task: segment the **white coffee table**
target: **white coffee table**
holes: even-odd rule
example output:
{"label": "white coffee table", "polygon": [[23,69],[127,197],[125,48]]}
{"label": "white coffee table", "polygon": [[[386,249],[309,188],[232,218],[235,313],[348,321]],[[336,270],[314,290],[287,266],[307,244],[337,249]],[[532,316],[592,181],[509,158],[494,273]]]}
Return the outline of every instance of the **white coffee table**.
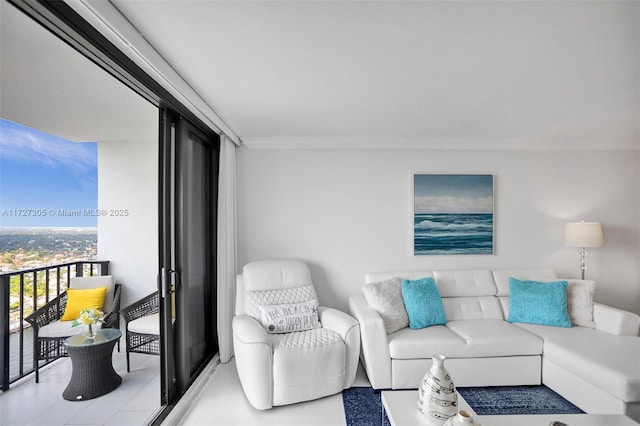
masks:
{"label": "white coffee table", "polygon": [[[632,426],[640,424],[630,418],[623,415],[570,414],[560,415],[490,415],[478,416],[459,393],[458,395],[458,410],[465,410],[473,414],[474,419],[483,426],[547,426],[553,421],[559,421],[571,426]],[[429,425],[428,420],[417,408],[417,390],[397,390],[395,391],[382,391],[382,403],[392,426],[410,426]]]}

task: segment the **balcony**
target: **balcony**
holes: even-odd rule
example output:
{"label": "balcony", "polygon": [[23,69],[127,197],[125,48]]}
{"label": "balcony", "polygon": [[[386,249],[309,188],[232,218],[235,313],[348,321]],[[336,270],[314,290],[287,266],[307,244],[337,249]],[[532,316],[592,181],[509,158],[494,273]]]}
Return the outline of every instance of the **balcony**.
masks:
{"label": "balcony", "polygon": [[2,369],[0,375],[2,390],[0,397],[0,424],[18,425],[23,424],[61,425],[68,424],[113,424],[144,425],[155,416],[160,407],[160,374],[159,357],[140,354],[131,354],[131,372],[127,373],[126,368],[125,341],[121,339],[121,350],[115,349],[112,357],[114,369],[123,379],[122,383],[116,390],[93,400],[74,402],[63,400],[62,393],[70,380],[72,367],[71,360],[65,357],[40,362],[40,383],[35,383],[33,363],[33,334],[29,324],[24,319],[36,309],[42,306],[66,290],[72,276],[108,275],[109,271],[109,261],[78,261],[0,274],[0,313],[1,323],[0,336]]}
{"label": "balcony", "polygon": [[[33,343],[31,329],[25,318],[33,312],[55,298],[67,289],[72,276],[108,275],[109,261],[76,261],[0,274],[0,317],[2,321],[2,326],[0,331],[2,338],[2,362],[3,368],[0,377],[1,389],[7,390],[10,384],[33,372]],[[40,364],[41,368],[56,359],[51,359]]]}

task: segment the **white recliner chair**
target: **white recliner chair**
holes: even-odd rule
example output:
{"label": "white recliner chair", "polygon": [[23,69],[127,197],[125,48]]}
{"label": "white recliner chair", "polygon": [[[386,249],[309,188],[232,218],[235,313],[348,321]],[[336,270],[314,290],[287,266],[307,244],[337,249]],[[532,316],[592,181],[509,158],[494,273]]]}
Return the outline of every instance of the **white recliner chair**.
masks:
{"label": "white recliner chair", "polygon": [[[305,263],[293,260],[265,260],[248,263],[237,277],[237,283],[235,316],[232,323],[234,347],[237,369],[244,392],[253,407],[262,410],[282,405],[311,400],[338,393],[352,386],[355,378],[360,350],[360,338],[359,323],[350,315],[332,308],[318,307],[317,298],[308,267]],[[302,331],[289,331],[289,329],[309,328]],[[314,322],[315,311],[319,322]]]}

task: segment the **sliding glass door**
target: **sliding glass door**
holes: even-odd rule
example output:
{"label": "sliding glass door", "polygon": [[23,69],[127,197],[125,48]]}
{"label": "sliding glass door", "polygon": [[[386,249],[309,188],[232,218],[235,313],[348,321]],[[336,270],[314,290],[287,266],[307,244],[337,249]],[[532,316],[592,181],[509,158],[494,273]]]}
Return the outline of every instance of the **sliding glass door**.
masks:
{"label": "sliding glass door", "polygon": [[217,351],[216,313],[216,215],[219,142],[217,135],[204,133],[184,118],[165,109],[161,113],[162,124],[161,151],[161,225],[160,293],[162,298],[163,353],[162,360],[163,370],[162,387],[163,403],[171,403],[175,397],[183,393]]}

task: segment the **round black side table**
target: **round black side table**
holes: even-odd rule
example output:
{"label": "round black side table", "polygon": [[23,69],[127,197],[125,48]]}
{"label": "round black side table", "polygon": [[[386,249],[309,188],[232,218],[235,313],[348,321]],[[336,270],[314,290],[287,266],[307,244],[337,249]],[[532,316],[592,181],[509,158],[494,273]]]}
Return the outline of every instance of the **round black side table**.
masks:
{"label": "round black side table", "polygon": [[115,344],[122,334],[118,329],[102,329],[97,331],[95,339],[89,340],[83,335],[72,336],[66,340],[67,350],[72,362],[72,375],[69,383],[63,394],[63,398],[70,401],[83,401],[101,396],[114,390],[121,384],[122,378],[114,371],[112,363],[112,355]]}

